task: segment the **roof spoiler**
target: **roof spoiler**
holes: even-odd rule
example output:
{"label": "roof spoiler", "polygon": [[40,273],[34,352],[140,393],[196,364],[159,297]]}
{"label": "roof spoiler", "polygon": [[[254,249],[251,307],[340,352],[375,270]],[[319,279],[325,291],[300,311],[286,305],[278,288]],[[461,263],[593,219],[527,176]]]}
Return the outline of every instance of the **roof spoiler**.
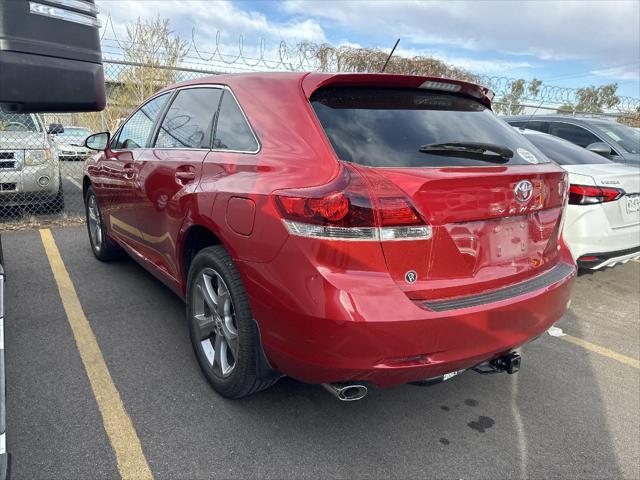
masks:
{"label": "roof spoiler", "polygon": [[416,88],[462,94],[474,98],[487,107],[491,109],[491,103],[495,95],[493,91],[488,88],[469,82],[448,78],[421,76],[389,74],[349,73],[338,73],[334,74],[322,73],[310,73],[302,79],[302,88],[308,99],[318,89],[330,86],[356,86],[410,88]]}

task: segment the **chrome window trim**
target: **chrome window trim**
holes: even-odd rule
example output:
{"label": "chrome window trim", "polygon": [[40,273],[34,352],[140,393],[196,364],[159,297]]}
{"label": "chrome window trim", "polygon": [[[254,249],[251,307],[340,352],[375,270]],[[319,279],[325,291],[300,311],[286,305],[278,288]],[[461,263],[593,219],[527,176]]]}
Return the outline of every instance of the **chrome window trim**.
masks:
{"label": "chrome window trim", "polygon": [[[237,153],[250,154],[255,155],[261,151],[262,145],[255,132],[245,112],[237,98],[231,88],[225,85],[224,88],[230,93],[234,100],[238,108],[242,114],[245,121],[248,126],[251,133],[256,143],[257,147],[255,150],[243,150],[221,149],[212,148],[212,151],[223,152]],[[219,115],[216,121],[216,127],[218,122],[220,118]]]}
{"label": "chrome window trim", "polygon": [[[191,89],[204,88],[214,88],[229,91],[242,114],[257,145],[257,149],[252,151],[244,150],[221,149],[213,148],[205,149],[201,148],[169,147],[157,148],[153,146],[145,147],[138,149],[110,149],[113,151],[150,149],[165,150],[192,150],[196,151],[201,150],[205,151],[234,153],[255,155],[260,152],[262,148],[262,144],[241,105],[231,88],[224,84],[196,84],[192,85],[188,85],[158,92],[138,108],[129,115],[116,131],[112,139],[119,135],[122,128],[137,111],[156,98],[169,92],[171,96],[168,101],[172,102],[179,91]],[[154,143],[157,137],[157,131],[161,125],[157,120],[152,131],[154,132]],[[163,120],[167,113],[163,110],[161,114]],[[168,102],[167,106],[171,106]]]}
{"label": "chrome window trim", "polygon": [[[233,153],[250,154],[254,155],[260,152],[262,148],[262,144],[241,105],[233,91],[228,85],[222,84],[196,84],[175,88],[176,92],[181,90],[199,88],[215,88],[229,91],[242,114],[244,119],[247,124],[252,135],[258,146],[257,149],[252,151],[248,150],[237,150],[227,149],[211,148],[208,150],[215,152],[224,152]],[[216,120],[216,125],[219,120],[219,116]]]}

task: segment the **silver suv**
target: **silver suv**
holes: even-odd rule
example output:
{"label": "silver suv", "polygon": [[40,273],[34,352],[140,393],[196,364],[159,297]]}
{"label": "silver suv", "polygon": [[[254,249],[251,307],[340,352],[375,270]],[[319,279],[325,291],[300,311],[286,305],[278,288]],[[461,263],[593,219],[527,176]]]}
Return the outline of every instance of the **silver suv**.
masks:
{"label": "silver suv", "polygon": [[617,163],[625,163],[636,166],[640,165],[640,134],[637,130],[611,120],[587,117],[577,117],[562,115],[522,115],[502,117],[506,122],[515,127],[535,130],[562,138],[603,156]]}
{"label": "silver suv", "polygon": [[17,113],[7,113],[0,110],[0,208],[37,205],[47,213],[59,212],[64,207],[64,203],[58,153],[50,139],[39,116],[35,114]]}

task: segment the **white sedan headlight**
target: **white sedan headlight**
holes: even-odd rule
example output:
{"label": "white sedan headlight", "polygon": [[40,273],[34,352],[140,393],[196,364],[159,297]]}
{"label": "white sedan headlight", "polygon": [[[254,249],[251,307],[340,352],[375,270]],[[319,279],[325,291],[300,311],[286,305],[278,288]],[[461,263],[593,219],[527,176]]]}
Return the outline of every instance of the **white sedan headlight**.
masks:
{"label": "white sedan headlight", "polygon": [[51,149],[41,149],[39,150],[25,150],[25,165],[29,166],[34,165],[39,165],[51,159]]}

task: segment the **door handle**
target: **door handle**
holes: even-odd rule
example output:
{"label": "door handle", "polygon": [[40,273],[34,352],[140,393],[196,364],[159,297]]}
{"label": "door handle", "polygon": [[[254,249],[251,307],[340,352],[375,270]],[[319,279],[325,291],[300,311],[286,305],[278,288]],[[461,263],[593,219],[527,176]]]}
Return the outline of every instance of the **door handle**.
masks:
{"label": "door handle", "polygon": [[195,172],[191,171],[176,171],[175,176],[176,179],[181,182],[191,182],[191,181],[195,180],[196,174]]}

